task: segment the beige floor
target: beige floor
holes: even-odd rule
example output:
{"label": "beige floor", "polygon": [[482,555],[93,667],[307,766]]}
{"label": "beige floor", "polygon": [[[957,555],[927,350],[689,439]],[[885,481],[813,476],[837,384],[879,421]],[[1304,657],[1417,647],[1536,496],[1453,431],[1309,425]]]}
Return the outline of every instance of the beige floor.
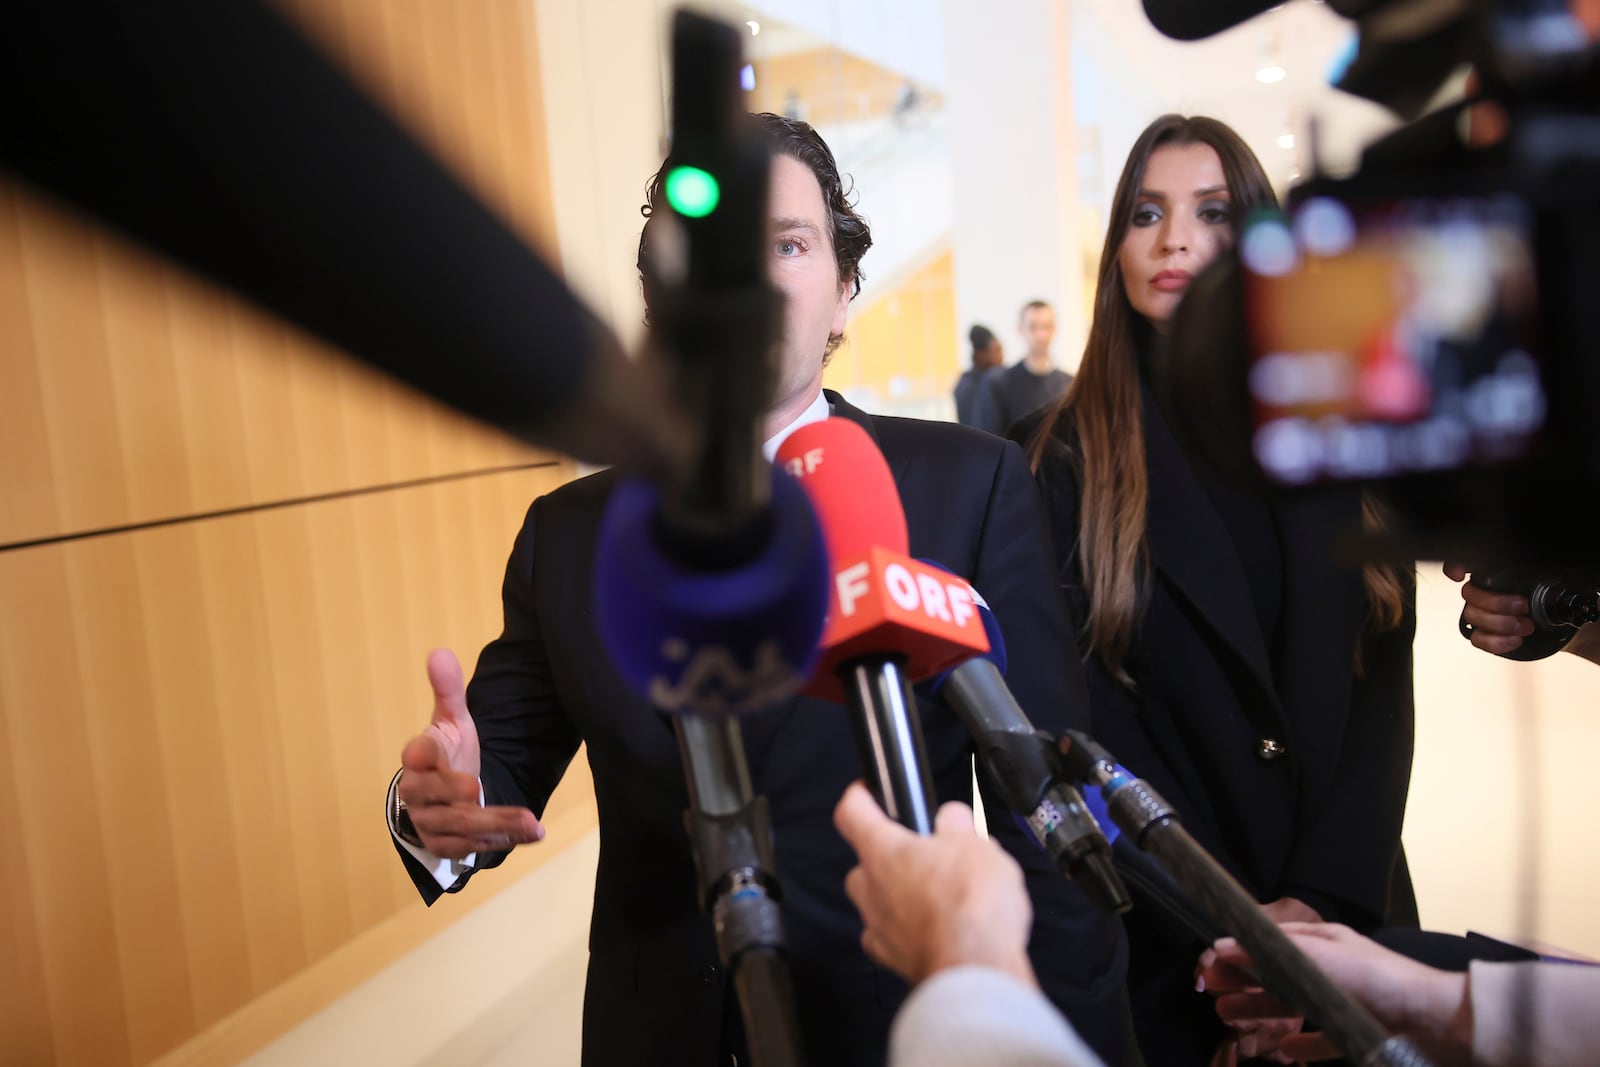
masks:
{"label": "beige floor", "polygon": [[598,840],[597,831],[471,913],[455,925],[245,1061],[248,1067],[311,1067],[380,1064],[390,1067],[575,1067],[579,1062],[581,1007]]}

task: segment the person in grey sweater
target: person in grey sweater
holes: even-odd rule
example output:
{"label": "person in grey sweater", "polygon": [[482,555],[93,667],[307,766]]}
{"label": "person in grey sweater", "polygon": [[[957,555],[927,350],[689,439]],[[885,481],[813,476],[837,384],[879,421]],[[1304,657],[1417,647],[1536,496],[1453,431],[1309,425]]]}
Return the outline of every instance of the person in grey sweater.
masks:
{"label": "person in grey sweater", "polygon": [[1041,300],[1034,300],[1025,305],[1019,317],[1019,329],[1028,346],[1026,355],[1018,363],[986,376],[980,383],[973,407],[971,425],[998,435],[1004,435],[1012,423],[1054,401],[1066,390],[1073,378],[1054,366],[1050,347],[1056,330],[1055,312],[1049,304]]}

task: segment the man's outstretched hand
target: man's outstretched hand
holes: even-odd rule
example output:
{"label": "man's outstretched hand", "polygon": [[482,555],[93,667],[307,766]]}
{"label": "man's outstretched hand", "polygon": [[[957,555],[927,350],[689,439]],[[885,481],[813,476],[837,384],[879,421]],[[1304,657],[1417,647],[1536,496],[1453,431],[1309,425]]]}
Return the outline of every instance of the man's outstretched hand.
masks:
{"label": "man's outstretched hand", "polygon": [[449,649],[436,649],[429,655],[427,669],[435,700],[429,725],[422,733],[408,741],[401,754],[403,770],[397,788],[415,830],[427,851],[442,858],[460,860],[476,852],[502,851],[542,839],[545,833],[537,818],[527,808],[482,806],[480,802],[480,754],[477,730],[466,705],[462,668]]}

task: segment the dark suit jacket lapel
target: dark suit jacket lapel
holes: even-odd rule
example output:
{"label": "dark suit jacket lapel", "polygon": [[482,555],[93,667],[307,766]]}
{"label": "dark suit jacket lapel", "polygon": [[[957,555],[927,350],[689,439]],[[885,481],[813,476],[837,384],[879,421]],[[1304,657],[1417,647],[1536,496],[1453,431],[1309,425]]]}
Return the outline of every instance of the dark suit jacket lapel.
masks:
{"label": "dark suit jacket lapel", "polygon": [[1275,713],[1276,721],[1256,724],[1267,734],[1282,734],[1284,717],[1268,651],[1242,562],[1223,522],[1146,390],[1143,409],[1148,485],[1147,536],[1156,570],[1184,597],[1245,664]]}
{"label": "dark suit jacket lapel", "polygon": [[[832,416],[849,420],[862,427],[881,451],[881,443],[875,424],[875,417],[851,405],[839,394],[830,390],[823,391],[830,404]],[[903,484],[904,467],[909,461],[909,457],[902,456],[894,457],[886,456],[897,485]]]}

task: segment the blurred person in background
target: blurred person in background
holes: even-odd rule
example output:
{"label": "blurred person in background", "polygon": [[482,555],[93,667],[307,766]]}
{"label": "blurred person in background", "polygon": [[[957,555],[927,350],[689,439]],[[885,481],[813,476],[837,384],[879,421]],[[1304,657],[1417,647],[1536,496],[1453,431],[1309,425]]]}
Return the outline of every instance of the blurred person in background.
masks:
{"label": "blurred person in background", "polygon": [[958,423],[970,426],[974,425],[973,411],[982,382],[993,372],[1003,365],[1003,347],[999,339],[987,328],[981,325],[974,325],[968,333],[971,346],[971,365],[960,377],[954,389],[954,394]]}
{"label": "blurred person in background", "polygon": [[1033,300],[1024,305],[1019,316],[1018,328],[1027,346],[1025,355],[1018,363],[984,379],[975,399],[972,424],[991,433],[1003,435],[1014,422],[1058,399],[1072,381],[1071,376],[1055,366],[1051,346],[1056,330],[1055,310],[1043,300]]}

